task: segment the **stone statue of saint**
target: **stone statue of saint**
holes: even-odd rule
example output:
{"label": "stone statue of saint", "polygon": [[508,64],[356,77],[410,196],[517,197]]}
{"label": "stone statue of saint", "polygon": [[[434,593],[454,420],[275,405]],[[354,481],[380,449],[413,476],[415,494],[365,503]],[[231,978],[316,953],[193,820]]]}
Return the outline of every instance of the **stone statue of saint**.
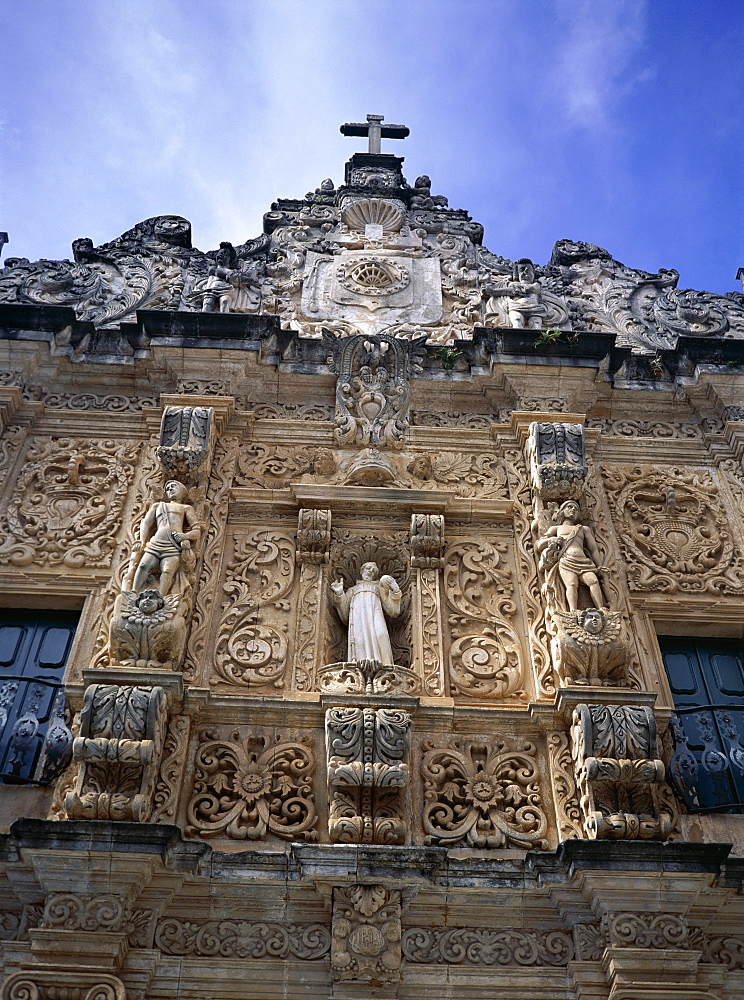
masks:
{"label": "stone statue of saint", "polygon": [[545,573],[547,591],[555,595],[559,589],[558,579],[562,583],[568,610],[573,612],[579,610],[579,587],[581,583],[588,587],[595,609],[606,608],[606,601],[598,576],[601,569],[601,558],[592,529],[581,523],[581,512],[579,504],[574,500],[566,500],[557,511],[557,524],[550,527],[538,541],[537,550],[540,556],[540,567]]}
{"label": "stone statue of saint", "polygon": [[140,543],[144,548],[135,572],[132,589],[138,594],[145,588],[149,574],[159,568],[160,575],[158,589],[163,598],[168,595],[180,566],[187,570],[192,568],[195,558],[192,548],[192,542],[198,542],[201,530],[194,508],[188,502],[188,489],[177,480],[170,480],[165,487],[166,500],[152,504],[139,526]]}
{"label": "stone statue of saint", "polygon": [[379,568],[375,562],[367,562],[361,566],[361,579],[345,592],[341,578],[330,584],[339,616],[348,626],[348,661],[374,660],[387,665],[394,663],[390,640],[384,614],[394,617],[400,615],[402,591],[391,575],[380,576]]}
{"label": "stone statue of saint", "polygon": [[539,330],[548,311],[544,303],[541,287],[536,280],[535,268],[532,262],[527,258],[517,261],[513,266],[511,280],[503,285],[488,285],[485,290],[490,297],[486,304],[486,325],[493,325],[493,318],[497,319],[496,326],[504,319],[503,312],[512,328],[521,329]]}

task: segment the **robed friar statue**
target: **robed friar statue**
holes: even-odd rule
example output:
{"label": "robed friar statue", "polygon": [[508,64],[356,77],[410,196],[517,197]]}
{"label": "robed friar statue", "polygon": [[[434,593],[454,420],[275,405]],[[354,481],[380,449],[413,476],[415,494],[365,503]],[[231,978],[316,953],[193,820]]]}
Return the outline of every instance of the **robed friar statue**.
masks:
{"label": "robed friar statue", "polygon": [[344,592],[343,580],[337,579],[331,586],[339,616],[348,626],[348,650],[347,657],[348,661],[373,660],[386,665],[394,663],[390,639],[385,616],[396,617],[400,614],[402,594],[400,587],[391,575],[380,576],[379,568],[375,562],[366,562],[361,567],[361,579]]}

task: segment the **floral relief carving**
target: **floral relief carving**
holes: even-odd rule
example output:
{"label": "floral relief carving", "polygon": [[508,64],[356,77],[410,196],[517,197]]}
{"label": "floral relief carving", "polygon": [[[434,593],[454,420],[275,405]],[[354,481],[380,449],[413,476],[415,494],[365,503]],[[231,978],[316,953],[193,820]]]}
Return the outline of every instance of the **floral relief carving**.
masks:
{"label": "floral relief carving", "polygon": [[336,460],[331,449],[321,447],[311,448],[298,448],[265,445],[260,443],[252,443],[240,449],[235,480],[235,485],[274,489],[287,488],[289,482],[307,474],[316,475],[326,479],[336,473]]}
{"label": "floral relief carving", "polygon": [[568,735],[560,731],[555,731],[548,734],[547,741],[552,788],[558,826],[559,841],[583,838],[582,813],[579,805],[574,766]]}
{"label": "floral relief carving", "polygon": [[96,445],[70,438],[36,439],[30,444],[10,502],[0,520],[0,528],[5,539],[0,545],[0,561],[18,566],[65,566],[69,568],[105,568],[111,564],[121,517],[140,447],[139,443],[126,445],[113,440],[98,440]]}
{"label": "floral relief carving", "polygon": [[320,960],[330,952],[331,936],[329,928],[319,923],[295,924],[278,923],[273,921],[218,920],[192,921],[169,917],[159,921],[155,933],[154,946],[164,954],[181,956],[194,955],[209,957],[250,959],[276,958],[285,959],[290,957],[308,961]]}
{"label": "floral relief carving", "polygon": [[450,628],[449,675],[452,693],[475,698],[507,697],[517,692],[522,679],[520,642],[514,624],[517,607],[514,597],[511,571],[504,557],[508,551],[508,542],[467,539],[451,543],[446,549],[443,581],[446,600],[450,613],[447,620]]}
{"label": "floral relief carving", "polygon": [[272,834],[283,839],[313,841],[317,839],[315,828],[317,821],[312,785],[315,765],[314,753],[308,740],[301,737],[293,739],[279,735],[242,737],[236,730],[226,739],[221,739],[210,729],[200,733],[195,760],[195,780],[187,810],[187,835],[201,837],[224,836],[239,840],[258,840]]}
{"label": "floral relief carving", "polygon": [[506,499],[508,495],[506,473],[502,460],[492,454],[477,454],[442,451],[432,457],[428,454],[418,454],[405,466],[413,481],[412,485],[419,489],[452,489],[460,497],[499,498]]}
{"label": "floral relief carving", "polygon": [[473,742],[455,739],[446,744],[428,740],[424,742],[421,769],[424,785],[423,824],[426,842],[446,845],[464,841],[470,846],[494,848],[508,845],[546,849],[547,820],[543,806],[535,744],[529,741],[511,741]]}
{"label": "floral relief carving", "polygon": [[617,947],[646,948],[659,949],[684,948],[688,947],[688,927],[685,918],[679,914],[636,912],[612,912],[606,919],[606,926],[610,944]]}
{"label": "floral relief carving", "polygon": [[123,929],[128,917],[128,908],[124,899],[116,894],[79,894],[68,892],[51,894],[47,899],[41,924],[41,928],[58,928],[68,930],[99,931],[114,932]]}
{"label": "floral relief carving", "polygon": [[235,533],[232,559],[227,564],[227,580],[222,589],[227,598],[219,628],[216,648],[215,663],[218,676],[210,679],[211,684],[223,681],[248,686],[270,685],[276,688],[283,687],[288,645],[288,623],[291,606],[288,598],[293,586],[295,574],[295,545],[293,533],[260,529],[245,534]]}
{"label": "floral relief carving", "polygon": [[497,966],[540,966],[565,967],[574,959],[574,946],[570,933],[562,930],[527,932],[512,930],[499,931],[483,927],[459,927],[447,928],[412,927],[404,929],[401,945],[404,958],[409,962],[431,964]]}
{"label": "floral relief carving", "polygon": [[662,470],[640,465],[604,467],[603,475],[625,561],[630,589],[643,591],[719,593],[744,590],[744,557],[734,541],[733,532],[723,508],[717,484],[711,473],[703,469],[668,467]]}
{"label": "floral relief carving", "polygon": [[176,715],[171,717],[165,738],[161,762],[157,781],[153,796],[153,811],[150,822],[156,823],[173,822],[176,818],[188,747],[190,728],[190,718],[185,715]]}

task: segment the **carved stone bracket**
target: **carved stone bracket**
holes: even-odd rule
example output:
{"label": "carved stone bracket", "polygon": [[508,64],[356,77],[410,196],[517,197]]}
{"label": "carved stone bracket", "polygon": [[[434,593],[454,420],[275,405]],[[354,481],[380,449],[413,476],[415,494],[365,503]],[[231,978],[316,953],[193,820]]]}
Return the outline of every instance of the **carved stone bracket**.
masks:
{"label": "carved stone bracket", "polygon": [[214,412],[213,407],[195,406],[165,406],[162,416],[157,456],[166,472],[183,480],[197,480],[205,471],[208,476],[209,469],[201,467],[209,465],[215,437]]}
{"label": "carved stone bracket", "polygon": [[335,980],[396,982],[399,978],[401,965],[401,890],[385,889],[382,885],[366,885],[357,884],[347,887],[333,887],[332,899],[331,973]]}
{"label": "carved stone bracket", "polygon": [[666,839],[671,831],[672,815],[661,806],[659,788],[665,777],[664,763],[659,759],[656,722],[652,711],[649,707],[593,705],[579,705],[574,711],[571,733],[572,753],[576,765],[585,835],[591,839]]}
{"label": "carved stone bracket", "polygon": [[328,769],[329,833],[331,841],[344,842],[396,844],[405,842],[407,830],[404,793],[409,781],[408,765],[405,761],[410,739],[411,715],[398,709],[348,708],[330,708],[326,713],[326,740]]}
{"label": "carved stone bracket", "polygon": [[65,804],[68,819],[106,819],[145,822],[149,817],[166,726],[166,692],[160,687],[126,687],[94,683],[86,689],[84,707],[81,716],[81,735],[73,741],[73,759],[81,765],[74,789],[66,795]]}
{"label": "carved stone bracket", "polygon": [[529,435],[525,454],[529,464],[533,490],[543,501],[575,498],[581,495],[587,474],[586,451],[583,425],[567,423],[532,422],[529,427]]}
{"label": "carved stone bracket", "polygon": [[327,664],[318,669],[318,686],[321,692],[327,694],[412,695],[419,694],[421,687],[421,681],[416,671],[399,665],[383,664],[376,660],[359,660]]}

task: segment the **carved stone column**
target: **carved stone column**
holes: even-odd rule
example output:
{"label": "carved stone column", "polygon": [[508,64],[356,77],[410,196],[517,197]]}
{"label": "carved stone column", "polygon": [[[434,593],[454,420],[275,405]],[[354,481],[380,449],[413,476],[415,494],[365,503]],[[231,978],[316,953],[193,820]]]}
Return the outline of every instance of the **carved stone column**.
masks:
{"label": "carved stone column", "polygon": [[311,691],[315,685],[318,670],[322,663],[323,645],[322,625],[325,621],[328,583],[327,574],[331,536],[331,510],[301,509],[299,513],[296,556],[300,569],[300,581],[295,624],[295,643],[293,689],[300,691]]}
{"label": "carved stone column", "polygon": [[445,696],[444,660],[442,634],[441,571],[444,564],[443,558],[445,543],[443,515],[414,513],[411,518],[410,542],[411,548],[411,565],[415,571],[413,583],[413,660],[414,668],[421,678],[423,691],[427,696]]}

